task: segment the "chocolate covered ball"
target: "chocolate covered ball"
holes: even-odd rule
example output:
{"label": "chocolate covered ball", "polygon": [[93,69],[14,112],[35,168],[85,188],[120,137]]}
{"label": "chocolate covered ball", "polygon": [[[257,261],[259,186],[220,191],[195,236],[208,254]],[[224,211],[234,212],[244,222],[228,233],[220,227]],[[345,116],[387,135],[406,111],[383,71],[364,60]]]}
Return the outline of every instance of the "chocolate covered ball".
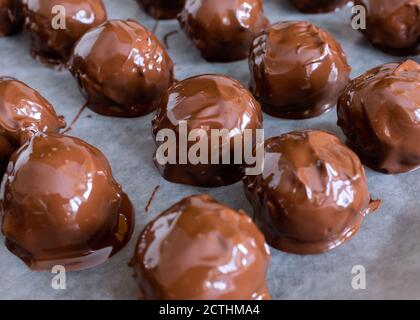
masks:
{"label": "chocolate covered ball", "polygon": [[303,131],[286,134],[269,139],[265,143],[264,171],[261,175],[244,177],[245,192],[254,209],[254,218],[257,224],[264,233],[269,244],[282,251],[299,254],[316,254],[335,248],[355,235],[361,225],[365,215],[379,207],[379,201],[372,201],[367,189],[365,173],[358,157],[348,148],[340,142],[338,138],[328,133],[320,131]]}
{"label": "chocolate covered ball", "polygon": [[350,147],[361,157],[362,161],[373,169],[387,173],[401,173],[417,169],[420,165],[420,65],[414,61],[408,60],[402,63],[391,63],[380,66],[368,71],[357,78],[350,83],[341,97],[338,104],[338,125],[343,129]]}
{"label": "chocolate covered ball", "polygon": [[99,25],[107,20],[106,10],[102,0],[22,0],[23,4],[23,11],[26,18],[26,27],[30,34],[32,42],[31,52],[35,58],[51,66],[61,67],[66,64],[69,58],[72,48],[79,38],[91,28]]}
{"label": "chocolate covered ball", "polygon": [[156,19],[175,19],[180,12],[183,8],[186,0],[137,0],[142,6],[146,12]]}
{"label": "chocolate covered ball", "polygon": [[[164,178],[172,182],[204,187],[216,187],[232,184],[239,181],[244,176],[245,152],[241,155],[235,149],[235,143],[252,147],[256,142],[257,130],[262,128],[262,116],[261,107],[248,90],[243,87],[237,80],[221,75],[208,74],[193,77],[179,82],[170,88],[164,95],[152,124],[157,150],[155,154],[155,164]],[[205,150],[193,150],[199,141],[206,142]],[[168,130],[173,133],[174,141],[163,138]],[[212,133],[221,134],[220,138],[212,139]],[[192,159],[190,155],[197,156],[197,161]],[[250,134],[251,138],[245,138],[245,134]],[[180,140],[186,140],[185,145]],[[207,155],[203,153],[208,150]]]}
{"label": "chocolate covered ball", "polygon": [[87,105],[94,111],[105,116],[128,117],[135,117],[145,115],[156,109],[161,97],[173,82],[173,63],[165,49],[151,32],[141,25],[134,21],[112,20],[86,33],[74,47],[70,63],[70,71],[77,80],[80,87],[87,99]]}
{"label": "chocolate covered ball", "polygon": [[11,35],[21,30],[23,23],[23,19],[21,9],[21,4],[20,0],[0,0],[0,37],[5,36]]}
{"label": "chocolate covered ball", "polygon": [[251,50],[249,61],[251,76],[251,90],[256,98],[261,102],[264,111],[276,117],[297,119],[315,117],[327,111],[336,105],[338,98],[348,81],[351,69],[347,62],[347,58],[339,44],[330,33],[308,22],[298,21],[276,23],[255,38]]}
{"label": "chocolate covered ball", "polygon": [[344,6],[350,2],[350,0],[291,0],[292,4],[299,10],[305,13],[322,13],[334,11]]}
{"label": "chocolate covered ball", "polygon": [[255,35],[268,26],[268,21],[264,14],[263,8],[263,4],[261,0],[187,0],[184,8],[178,18],[182,27],[186,33],[193,41],[195,46],[200,50],[203,57],[209,61],[226,62],[234,61],[244,59],[248,56],[250,46]]}
{"label": "chocolate covered ball", "polygon": [[372,44],[380,49],[392,54],[403,55],[415,53],[420,44],[420,0],[356,0],[354,5],[362,5],[366,10],[366,29],[360,29]]}
{"label": "chocolate covered ball", "polygon": [[57,132],[66,126],[64,118],[57,115],[52,105],[36,91],[25,84],[15,79],[7,77],[0,77],[0,175],[3,174],[10,157],[15,150],[16,150],[28,140],[37,132]]}
{"label": "chocolate covered ball", "polygon": [[245,213],[236,211],[218,202],[208,195],[196,195],[184,199],[175,204],[146,226],[139,238],[133,262],[141,299],[178,300],[252,300],[270,299],[266,281],[266,275],[270,258],[269,248],[265,243],[264,237],[252,221]]}
{"label": "chocolate covered ball", "polygon": [[38,133],[26,144],[13,155],[3,181],[0,200],[2,212],[2,230],[7,248],[26,263],[34,271],[51,271],[52,266],[61,265],[68,271],[81,270],[99,265],[120,250],[130,239],[133,227],[133,214],[131,204],[127,196],[123,193],[120,185],[115,182],[108,161],[100,151],[79,139],[63,135]]}

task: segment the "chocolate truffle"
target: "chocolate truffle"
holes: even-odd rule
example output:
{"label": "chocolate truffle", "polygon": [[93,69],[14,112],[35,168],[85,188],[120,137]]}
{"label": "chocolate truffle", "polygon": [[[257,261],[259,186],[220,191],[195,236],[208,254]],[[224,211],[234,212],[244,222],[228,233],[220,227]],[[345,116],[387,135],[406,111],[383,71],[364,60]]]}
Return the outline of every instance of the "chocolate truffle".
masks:
{"label": "chocolate truffle", "polygon": [[31,36],[32,44],[31,52],[35,58],[51,66],[62,67],[68,61],[71,50],[73,46],[80,37],[91,28],[97,26],[107,20],[107,15],[102,0],[23,0],[23,10],[26,17],[26,26]]}
{"label": "chocolate truffle", "polygon": [[269,249],[265,242],[264,237],[253,222],[245,213],[236,211],[218,202],[208,195],[196,195],[184,199],[165,211],[156,219],[146,226],[139,238],[133,261],[137,282],[140,289],[140,299],[177,300],[251,300],[271,299],[266,284],[266,275],[270,258]]}
{"label": "chocolate truffle", "polygon": [[173,63],[166,51],[155,36],[143,26],[132,20],[112,20],[86,33],[74,47],[70,63],[70,70],[78,82],[84,94],[87,98],[87,105],[94,111],[106,116],[129,117],[135,117],[145,115],[156,109],[162,95],[173,82]]}
{"label": "chocolate truffle", "polygon": [[276,117],[297,119],[315,117],[325,112],[336,105],[338,98],[345,86],[349,81],[349,76],[351,69],[347,62],[346,57],[340,45],[330,33],[308,22],[295,21],[274,24],[255,38],[251,50],[249,61],[251,73],[251,89],[255,96],[261,103],[264,111]]}
{"label": "chocolate truffle", "polygon": [[[257,138],[257,130],[262,128],[262,114],[260,105],[252,96],[238,81],[225,76],[208,74],[193,77],[182,81],[171,87],[163,97],[152,125],[157,147],[155,154],[155,164],[164,178],[172,182],[204,187],[216,187],[232,184],[240,180],[244,174],[243,170],[244,158],[239,163],[235,161],[235,140],[245,144],[254,145],[255,139],[246,142],[245,133],[251,133],[253,138]],[[210,151],[206,156],[198,152],[193,154],[200,154],[200,163],[194,162],[188,157],[194,145],[203,138]],[[158,152],[165,144],[169,144],[168,152],[174,151],[175,161],[161,161]],[[172,145],[169,140],[158,139],[158,135],[168,130],[175,133],[177,139]],[[216,130],[225,130],[229,133],[218,140],[212,139],[212,133]],[[194,133],[200,133],[200,137],[186,142],[183,153],[181,139],[186,139]],[[224,155],[228,155],[229,159],[225,160]],[[225,146],[231,147],[226,152]]]}
{"label": "chocolate truffle", "polygon": [[3,181],[0,198],[3,218],[2,228],[7,248],[26,263],[34,271],[50,271],[53,266],[62,265],[69,271],[81,270],[99,265],[121,249],[131,237],[133,226],[133,215],[131,203],[114,179],[108,161],[100,151],[79,139],[62,135],[37,133],[33,138],[13,155]]}
{"label": "chocolate truffle", "polygon": [[360,227],[365,215],[379,208],[380,201],[372,201],[367,189],[365,173],[359,159],[351,150],[341,143],[337,137],[322,131],[302,131],[287,134],[269,139],[265,143],[264,173],[258,176],[248,176],[244,178],[245,192],[254,209],[254,218],[260,228],[264,233],[269,244],[282,251],[299,254],[316,254],[332,249],[354,236]]}
{"label": "chocolate truffle", "polygon": [[2,175],[12,153],[28,140],[35,133],[39,131],[44,132],[57,132],[66,125],[63,117],[58,117],[52,105],[36,91],[20,81],[6,77],[0,77],[0,174]]}
{"label": "chocolate truffle", "polygon": [[10,35],[15,33],[19,31],[23,24],[23,19],[21,11],[21,5],[20,0],[0,0],[0,37]]}
{"label": "chocolate truffle", "polygon": [[262,0],[187,0],[184,8],[178,18],[183,29],[192,40],[197,48],[201,51],[203,57],[209,61],[220,62],[229,62],[244,59],[248,57],[250,46],[255,35],[268,26],[268,21],[264,14]]}
{"label": "chocolate truffle", "polygon": [[356,0],[354,5],[363,5],[366,9],[366,29],[361,29],[371,43],[380,49],[392,54],[403,55],[414,53],[420,44],[420,0]]}
{"label": "chocolate truffle", "polygon": [[412,60],[408,60],[403,63],[390,63],[375,68],[358,77],[349,84],[339,100],[338,107],[338,124],[343,130],[347,138],[348,145],[360,156],[363,162],[376,170],[388,173],[401,173],[420,168],[420,65]]}
{"label": "chocolate truffle", "polygon": [[292,4],[299,10],[305,13],[322,13],[334,11],[342,7],[350,2],[350,0],[291,0]]}
{"label": "chocolate truffle", "polygon": [[175,19],[180,11],[184,8],[185,0],[137,0],[143,7],[145,11],[156,19]]}

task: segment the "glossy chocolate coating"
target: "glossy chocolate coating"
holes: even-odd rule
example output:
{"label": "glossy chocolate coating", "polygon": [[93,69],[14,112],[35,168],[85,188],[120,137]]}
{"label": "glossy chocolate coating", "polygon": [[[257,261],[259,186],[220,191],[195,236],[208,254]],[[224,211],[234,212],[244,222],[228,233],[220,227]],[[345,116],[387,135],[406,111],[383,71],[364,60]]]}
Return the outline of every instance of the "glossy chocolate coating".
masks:
{"label": "glossy chocolate coating", "polygon": [[367,188],[365,173],[359,159],[351,150],[341,143],[337,137],[322,131],[302,131],[287,134],[269,139],[265,143],[264,173],[259,176],[248,176],[244,178],[245,192],[254,209],[254,218],[260,228],[264,233],[269,244],[278,249],[287,252],[301,254],[316,254],[335,248],[353,236],[357,232],[361,225],[365,215],[379,207],[379,201],[371,201]]}
{"label": "glossy chocolate coating", "polygon": [[165,211],[156,219],[146,226],[139,238],[133,261],[138,285],[140,289],[140,298],[145,299],[190,300],[252,300],[271,299],[266,284],[266,275],[270,258],[269,248],[265,243],[264,237],[252,221],[245,213],[236,211],[218,202],[208,195],[196,195],[184,199]]}
{"label": "glossy chocolate coating", "polygon": [[143,7],[146,12],[156,19],[175,19],[180,12],[183,8],[186,0],[137,0]]}
{"label": "glossy chocolate coating", "polygon": [[264,111],[276,117],[297,119],[315,117],[325,112],[336,105],[338,98],[348,81],[351,69],[347,62],[347,59],[340,45],[330,33],[308,22],[298,21],[293,21],[274,24],[255,38],[251,50],[249,61],[251,73],[251,90],[262,105]]}
{"label": "glossy chocolate coating", "polygon": [[420,0],[356,0],[354,5],[362,5],[367,9],[366,29],[362,31],[373,45],[389,53],[400,55],[415,53],[420,44]]}
{"label": "glossy chocolate coating", "polygon": [[347,138],[348,143],[362,159],[362,161],[374,169],[387,173],[400,173],[410,171],[420,167],[420,117],[419,113],[420,103],[420,65],[414,61],[408,60],[403,63],[390,63],[375,68],[361,75],[350,83],[339,100],[338,109],[338,124],[343,130]]}
{"label": "glossy chocolate coating", "polygon": [[[31,52],[34,57],[47,65],[55,67],[60,67],[65,66],[69,58],[71,50],[74,45],[81,36],[91,28],[99,25],[107,20],[106,10],[102,0],[22,0],[23,4],[23,11],[26,18],[26,27],[30,34],[32,43],[31,48]],[[53,12],[53,8],[59,8],[58,6],[65,8],[65,29],[53,29],[53,22],[60,22],[57,18],[60,14]]]}
{"label": "glossy chocolate coating", "polygon": [[178,18],[183,29],[192,40],[197,48],[201,51],[203,57],[210,61],[226,62],[244,59],[248,56],[250,46],[255,35],[268,26],[268,21],[264,14],[262,0],[187,0],[184,8]]}
{"label": "glossy chocolate coating", "polygon": [[292,4],[299,10],[305,13],[322,13],[334,11],[344,6],[350,2],[350,0],[291,0]]}
{"label": "glossy chocolate coating", "polygon": [[145,115],[156,109],[162,95],[173,82],[173,63],[166,51],[155,36],[143,26],[132,20],[111,20],[85,34],[74,47],[70,63],[70,69],[87,99],[87,105],[94,111],[106,116],[129,117],[135,117]]}
{"label": "glossy chocolate coating", "polygon": [[66,125],[63,117],[58,117],[52,105],[36,91],[20,81],[6,77],[0,77],[0,174],[3,174],[10,157],[15,150],[16,150],[38,131],[45,132],[57,132]]}
{"label": "glossy chocolate coating", "polygon": [[20,0],[0,0],[0,37],[10,35],[20,31],[23,24],[23,19],[21,9],[21,5]]}
{"label": "glossy chocolate coating", "polygon": [[[222,75],[208,75],[197,76],[184,80],[176,84],[164,95],[152,124],[155,138],[158,132],[163,129],[172,129],[177,135],[177,141],[179,141],[180,122],[186,120],[188,125],[188,133],[193,129],[201,129],[205,130],[209,139],[208,145],[211,146],[211,129],[226,129],[230,131],[230,141],[225,143],[234,144],[234,136],[239,134],[243,137],[245,129],[252,130],[254,134],[257,129],[262,129],[262,114],[260,105],[253,97],[238,81]],[[177,153],[177,163],[162,165],[157,162],[155,157],[155,164],[164,178],[172,182],[204,187],[217,187],[232,184],[239,181],[244,174],[242,165],[234,164],[234,147],[231,147],[230,164],[223,164],[221,158],[218,164],[211,164],[211,148],[209,154],[208,164],[191,164],[189,160],[187,164],[182,164]],[[162,142],[156,141],[156,146],[160,146]],[[220,144],[219,154],[222,155],[222,148]],[[194,142],[188,144],[188,151]],[[176,148],[177,152],[181,146],[177,144]]]}
{"label": "glossy chocolate coating", "polygon": [[117,252],[128,242],[132,233],[134,219],[131,203],[114,179],[108,161],[100,151],[79,139],[63,135],[38,133],[32,139],[13,155],[3,181],[0,198],[3,218],[2,229],[8,249],[24,261],[34,271],[50,271],[54,265],[63,265],[67,271],[81,270],[99,265]]}

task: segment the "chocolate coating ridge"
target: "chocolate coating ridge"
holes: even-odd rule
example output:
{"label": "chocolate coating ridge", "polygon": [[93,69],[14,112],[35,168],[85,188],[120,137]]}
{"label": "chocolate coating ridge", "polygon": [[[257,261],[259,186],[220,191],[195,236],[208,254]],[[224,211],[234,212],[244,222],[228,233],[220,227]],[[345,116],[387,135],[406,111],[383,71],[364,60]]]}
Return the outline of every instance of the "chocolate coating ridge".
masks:
{"label": "chocolate coating ridge", "polygon": [[[31,36],[32,43],[31,52],[34,57],[44,63],[51,66],[61,67],[67,63],[73,46],[81,36],[91,28],[99,25],[107,20],[106,10],[102,0],[22,0],[23,4],[23,11],[26,18],[26,27]],[[60,22],[52,19],[59,17],[58,13],[52,13],[53,8],[59,6],[65,9],[65,29],[53,29],[53,21]]]}
{"label": "chocolate coating ridge", "polygon": [[367,188],[365,172],[358,158],[351,150],[341,143],[337,137],[322,131],[302,131],[287,134],[269,139],[265,143],[264,171],[262,175],[256,176],[248,176],[244,178],[245,192],[254,209],[254,218],[257,224],[264,233],[269,244],[282,251],[299,254],[316,254],[335,248],[355,235],[362,223],[364,216],[370,212],[378,209],[380,201],[371,201]]}
{"label": "chocolate coating ridge", "polygon": [[351,2],[351,0],[291,0],[292,4],[299,10],[305,13],[322,13],[334,11],[342,7]]}
{"label": "chocolate coating ridge", "polygon": [[54,265],[63,265],[67,271],[81,270],[99,265],[120,250],[130,239],[133,229],[134,217],[131,203],[114,179],[108,161],[100,151],[79,139],[63,135],[38,133],[32,139],[13,155],[2,183],[0,203],[3,217],[2,230],[7,248],[25,262],[34,271],[50,271]]}
{"label": "chocolate coating ridge", "polygon": [[338,105],[338,125],[343,129],[349,145],[361,158],[363,162],[376,170],[388,173],[400,173],[414,170],[420,167],[420,117],[419,113],[420,103],[420,65],[414,61],[408,60],[402,63],[392,63],[383,65],[368,71],[352,81],[347,87],[340,99]]}
{"label": "chocolate coating ridge", "polygon": [[372,44],[380,49],[392,54],[405,55],[415,53],[420,44],[420,0],[355,0],[355,5],[361,5],[365,7],[367,11],[367,24],[365,30],[361,30]]}
{"label": "chocolate coating ridge", "polygon": [[0,37],[5,36],[11,35],[21,30],[24,21],[23,20],[21,9],[21,5],[20,0],[0,0]]}
{"label": "chocolate coating ridge", "polygon": [[36,91],[25,84],[15,79],[6,77],[0,77],[0,174],[3,174],[12,153],[16,150],[28,140],[37,132],[57,132],[66,125],[64,118],[57,115],[52,105]]}
{"label": "chocolate coating ridge", "polygon": [[250,54],[249,63],[251,74],[251,90],[256,98],[261,102],[264,111],[276,117],[297,119],[315,117],[327,111],[336,105],[339,96],[348,82],[351,69],[347,62],[347,59],[340,45],[330,33],[308,22],[300,21],[293,21],[274,24],[259,35],[254,39]]}
{"label": "chocolate coating ridge", "polygon": [[[163,97],[152,125],[157,148],[163,143],[156,140],[157,133],[163,129],[169,129],[175,132],[177,136],[177,163],[162,165],[157,162],[155,153],[155,164],[164,178],[172,182],[204,187],[217,187],[232,184],[241,180],[244,174],[243,166],[234,163],[234,137],[239,134],[244,140],[244,130],[252,130],[255,136],[256,129],[262,129],[262,114],[260,105],[252,96],[237,80],[221,75],[208,74],[192,77],[173,85]],[[181,164],[178,152],[180,148],[179,139],[180,121],[187,121],[188,132],[194,129],[201,129],[205,131],[209,140],[208,145],[211,146],[211,129],[226,129],[230,131],[229,141],[222,141],[218,152],[222,158],[222,142],[231,143],[230,164],[223,164],[221,158],[218,164],[211,164],[212,148],[208,154],[208,164],[193,164],[188,160],[187,164]],[[188,142],[188,151],[195,142]]]}
{"label": "chocolate coating ridge", "polygon": [[209,61],[228,62],[244,59],[248,56],[250,46],[255,35],[268,26],[268,19],[264,16],[263,4],[261,0],[187,0],[184,8],[178,18],[182,27],[186,33],[192,40],[197,48],[201,51],[203,57]]}
{"label": "chocolate coating ridge", "polygon": [[265,243],[264,237],[248,216],[244,213],[235,211],[207,195],[196,195],[184,199],[175,204],[146,226],[139,239],[133,260],[136,277],[140,290],[140,297],[144,299],[195,300],[251,300],[271,299],[266,284],[266,275],[270,258],[269,248]]}
{"label": "chocolate coating ridge", "polygon": [[147,13],[156,19],[175,19],[180,12],[183,8],[186,0],[137,0],[142,6]]}
{"label": "chocolate coating ridge", "polygon": [[86,33],[74,47],[70,63],[70,71],[77,80],[82,91],[87,98],[87,105],[94,111],[105,116],[128,117],[135,117],[147,114],[155,110],[163,94],[173,82],[173,63],[166,51],[155,36],[143,26],[132,20],[111,20]]}

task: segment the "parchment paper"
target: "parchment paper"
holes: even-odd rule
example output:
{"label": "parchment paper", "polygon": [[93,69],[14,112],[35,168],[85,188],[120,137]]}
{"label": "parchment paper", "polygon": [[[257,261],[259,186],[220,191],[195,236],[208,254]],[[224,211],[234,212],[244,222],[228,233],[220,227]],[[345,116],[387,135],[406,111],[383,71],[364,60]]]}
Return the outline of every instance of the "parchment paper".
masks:
{"label": "parchment paper", "polygon": [[[300,256],[283,253],[273,249],[268,281],[273,299],[363,299],[420,298],[420,176],[420,171],[396,176],[379,174],[367,169],[369,187],[373,197],[383,199],[382,209],[377,213],[366,218],[363,227],[353,240],[328,253],[314,256]],[[31,272],[22,262],[8,251],[0,237],[0,299],[137,299],[137,288],[128,264],[133,253],[136,240],[144,225],[165,209],[185,196],[201,192],[208,193],[234,208],[241,208],[250,213],[251,209],[243,193],[242,183],[218,189],[203,189],[173,184],[162,179],[153,165],[152,157],[154,145],[150,131],[152,115],[135,119],[120,119],[103,117],[85,109],[70,134],[82,138],[102,150],[110,161],[116,179],[121,183],[135,205],[137,222],[133,238],[124,250],[101,266],[85,271],[67,274],[67,288],[58,292],[51,287],[52,274]],[[15,37],[0,39],[0,74],[18,78],[41,92],[70,123],[84,103],[76,83],[68,71],[57,72],[49,69],[32,59],[29,53],[29,43],[26,33]],[[336,13],[317,15],[303,15],[294,10],[287,0],[265,0],[265,10],[271,21],[299,19],[307,19],[331,31],[342,44],[356,76],[377,65],[403,59],[384,54],[372,48],[358,32],[352,29],[349,23],[351,12],[349,7]],[[165,34],[174,30],[179,31],[169,38],[169,52],[175,63],[175,72],[177,80],[201,73],[223,73],[239,79],[244,85],[248,85],[249,75],[247,61],[225,64],[211,64],[204,61],[187,37],[180,30],[176,20],[159,22],[157,33],[161,40]],[[318,118],[300,121],[290,121],[275,119],[265,114],[266,138],[297,129],[323,129],[344,137],[336,124],[336,114],[334,110]],[[135,0],[104,0],[110,18],[134,19],[151,29],[155,21],[141,11]],[[352,285],[352,267],[360,264],[366,268],[367,290],[353,290]],[[161,187],[151,205],[150,211],[146,214],[144,209],[154,188]]]}

